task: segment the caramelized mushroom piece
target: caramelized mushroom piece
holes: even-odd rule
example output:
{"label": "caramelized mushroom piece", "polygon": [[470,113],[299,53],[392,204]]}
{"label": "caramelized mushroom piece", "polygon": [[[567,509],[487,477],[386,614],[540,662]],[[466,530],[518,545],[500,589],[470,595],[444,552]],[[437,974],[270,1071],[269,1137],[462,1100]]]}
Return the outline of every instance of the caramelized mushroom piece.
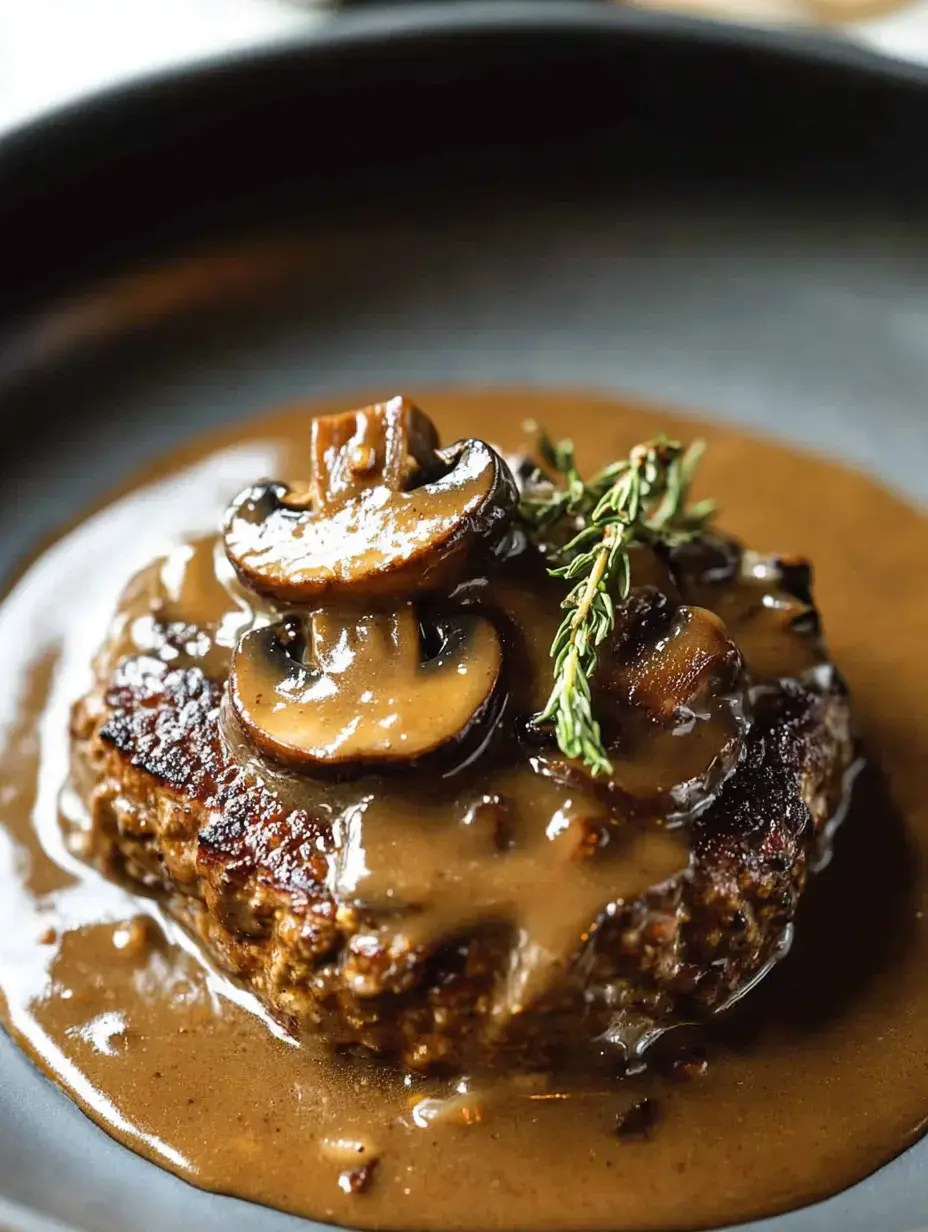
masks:
{"label": "caramelized mushroom piece", "polygon": [[649,645],[641,647],[628,664],[614,672],[610,684],[625,693],[632,704],[645,707],[658,722],[672,723],[680,711],[707,693],[730,693],[736,688],[742,666],[740,653],[729,637],[723,621],[707,609],[681,606],[677,610],[665,632]]}
{"label": "caramelized mushroom piece", "polygon": [[720,618],[707,609],[654,602],[654,623],[639,621],[647,636],[618,643],[616,656],[598,686],[607,693],[598,692],[614,775],[612,789],[645,811],[657,810],[671,816],[684,814],[709,799],[736,764],[748,726],[749,700],[741,655]]}
{"label": "caramelized mushroom piece", "polygon": [[[594,706],[614,773],[594,784],[602,795],[623,801],[623,807],[640,816],[681,817],[708,801],[737,763],[750,720],[750,698],[742,658],[723,621],[709,609],[676,604],[674,586],[669,594],[657,586],[648,584],[635,588],[619,612],[617,626],[593,684]],[[539,750],[533,762],[541,772],[568,781],[587,779],[587,769],[553,751]]]}
{"label": "caramelized mushroom piece", "polygon": [[390,615],[363,614],[351,619],[319,611],[312,616],[308,639],[291,623],[254,630],[242,639],[235,654],[230,692],[233,709],[258,750],[294,769],[378,765],[416,759],[466,735],[484,715],[495,692],[502,666],[502,648],[492,624],[482,617],[460,614],[435,624],[438,651],[425,658],[419,622],[409,602]]}
{"label": "caramelized mushroom piece", "polygon": [[433,424],[408,401],[399,398],[345,415],[315,420],[312,427],[310,484],[302,493],[280,483],[266,483],[244,490],[231,505],[225,524],[225,545],[230,561],[247,586],[282,603],[315,605],[328,599],[418,592],[448,581],[467,553],[509,519],[516,504],[516,488],[507,467],[491,448],[479,440],[465,440],[439,450]]}
{"label": "caramelized mushroom piece", "polygon": [[672,564],[686,602],[715,611],[727,625],[738,628],[738,644],[753,684],[786,679],[804,679],[827,666],[829,661],[811,591],[811,564],[804,558],[769,556],[741,548],[736,542],[718,535],[674,550]]}

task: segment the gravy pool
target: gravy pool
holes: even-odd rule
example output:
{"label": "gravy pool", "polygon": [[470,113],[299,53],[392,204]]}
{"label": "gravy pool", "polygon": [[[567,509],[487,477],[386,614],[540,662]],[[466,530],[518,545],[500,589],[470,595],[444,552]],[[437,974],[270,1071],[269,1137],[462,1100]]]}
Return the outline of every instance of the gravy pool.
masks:
{"label": "gravy pool", "polygon": [[[849,682],[868,767],[860,777],[829,868],[807,889],[791,953],[742,1006],[701,1033],[696,1053],[671,1040],[638,1075],[564,1090],[542,1080],[513,1080],[485,1100],[464,1081],[409,1079],[376,1065],[333,1059],[320,1046],[295,1044],[264,1016],[252,997],[212,970],[156,903],[111,884],[68,854],[59,814],[80,825],[80,806],[66,789],[68,707],[89,685],[91,660],[127,577],[180,537],[213,529],[229,497],[258,474],[301,474],[308,440],[306,407],[284,410],[178,452],[156,466],[43,553],[17,583],[0,611],[8,683],[0,698],[0,1016],[15,1038],[94,1120],[127,1145],[199,1186],[351,1227],[407,1229],[687,1229],[717,1226],[792,1208],[833,1193],[872,1171],[914,1141],[928,1125],[928,874],[928,811],[923,768],[928,761],[928,595],[918,565],[928,559],[928,520],[862,474],[731,429],[658,410],[579,395],[451,392],[420,395],[446,440],[477,435],[508,451],[523,445],[526,417],[576,441],[581,464],[589,470],[659,431],[709,442],[698,485],[722,504],[721,525],[755,549],[810,556],[831,655]],[[381,1159],[365,1183],[347,1180],[376,1152]],[[615,1132],[633,1105],[637,1132]]]}

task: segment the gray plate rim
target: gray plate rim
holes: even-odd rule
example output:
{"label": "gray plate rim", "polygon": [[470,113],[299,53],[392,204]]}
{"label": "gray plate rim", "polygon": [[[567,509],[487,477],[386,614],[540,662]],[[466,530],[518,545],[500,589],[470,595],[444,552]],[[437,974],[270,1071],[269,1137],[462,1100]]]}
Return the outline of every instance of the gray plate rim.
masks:
{"label": "gray plate rim", "polygon": [[521,30],[547,34],[565,30],[607,34],[656,35],[669,42],[689,41],[750,52],[770,58],[848,70],[849,74],[928,87],[928,66],[883,54],[842,37],[804,29],[774,28],[630,8],[605,0],[541,0],[535,5],[519,0],[457,0],[453,3],[426,0],[422,3],[340,12],[325,24],[257,40],[252,46],[198,56],[166,68],[144,71],[56,105],[22,121],[0,135],[0,170],[4,160],[42,141],[45,131],[72,123],[93,122],[97,116],[153,92],[169,89],[190,77],[222,73],[297,52],[323,56],[338,48],[375,44],[383,39],[420,41],[431,35],[459,36]]}
{"label": "gray plate rim", "polygon": [[[544,34],[567,30],[615,35],[656,36],[667,41],[713,45],[777,60],[846,71],[851,79],[867,78],[899,83],[920,89],[928,86],[928,67],[877,52],[841,37],[801,30],[766,27],[619,7],[608,0],[542,0],[532,5],[519,0],[458,0],[454,3],[427,3],[367,8],[335,14],[321,26],[308,23],[306,29],[257,40],[252,46],[191,58],[171,67],[142,72],[58,104],[20,122],[0,134],[0,171],[40,146],[50,129],[92,127],[99,118],[148,96],[168,92],[186,80],[237,71],[298,53],[317,60],[340,48],[372,46],[385,39],[417,42],[432,36],[461,36],[526,31]],[[0,1195],[0,1228],[16,1232],[78,1232],[73,1226],[37,1213]],[[927,1224],[910,1232],[928,1232]]]}

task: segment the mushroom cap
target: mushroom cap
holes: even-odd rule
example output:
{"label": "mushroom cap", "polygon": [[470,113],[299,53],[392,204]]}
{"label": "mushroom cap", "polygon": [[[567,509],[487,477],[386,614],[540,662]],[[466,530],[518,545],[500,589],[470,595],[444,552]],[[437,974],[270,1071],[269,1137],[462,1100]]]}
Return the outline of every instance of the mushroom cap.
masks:
{"label": "mushroom cap", "polygon": [[[750,724],[751,698],[741,653],[717,613],[686,602],[667,563],[649,547],[637,546],[631,549],[631,590],[628,598],[616,607],[616,628],[603,644],[591,687],[593,708],[612,767],[612,775],[591,780],[586,765],[562,755],[550,727],[527,724],[523,736],[537,771],[562,781],[584,785],[589,784],[625,814],[677,818],[706,803],[736,763]],[[525,670],[511,672],[511,707],[521,713],[539,709],[539,699],[550,690],[551,668],[547,650],[564,613],[559,606],[562,590],[550,587],[533,571],[523,576],[507,576],[503,592],[498,581],[493,585],[517,631],[512,639]]]}
{"label": "mushroom cap", "polygon": [[419,622],[410,603],[389,614],[360,614],[350,620],[319,611],[312,617],[310,638],[294,635],[292,623],[261,627],[242,637],[234,657],[229,696],[237,718],[258,751],[295,770],[372,766],[413,761],[465,736],[486,713],[500,681],[503,649],[492,623],[481,615],[461,614],[445,618],[432,629],[439,646],[434,654],[424,657]]}
{"label": "mushroom cap", "polygon": [[[434,449],[434,428],[410,404],[395,400],[387,405],[320,422],[313,443],[313,479],[304,495],[281,483],[265,483],[246,489],[232,503],[225,521],[225,546],[229,558],[243,582],[253,590],[284,604],[309,605],[375,595],[405,596],[453,582],[467,554],[501,529],[509,521],[517,503],[515,484],[506,465],[490,446],[479,440],[463,440],[445,449]],[[342,420],[356,424],[353,436]]]}
{"label": "mushroom cap", "polygon": [[594,695],[614,773],[602,789],[621,798],[636,812],[681,816],[708,802],[737,762],[750,722],[750,699],[741,656],[719,616],[705,608],[661,604],[662,595],[641,595],[656,617],[655,625],[646,615],[639,634],[623,644],[621,638],[594,685]]}

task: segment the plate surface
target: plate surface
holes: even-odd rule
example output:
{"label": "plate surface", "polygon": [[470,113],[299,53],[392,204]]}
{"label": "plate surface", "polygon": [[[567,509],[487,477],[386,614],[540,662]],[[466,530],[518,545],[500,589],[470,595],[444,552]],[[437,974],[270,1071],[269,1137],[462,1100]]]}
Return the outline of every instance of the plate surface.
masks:
{"label": "plate surface", "polygon": [[[686,24],[629,20],[583,4],[575,9],[441,20],[379,42],[361,27],[110,95],[23,132],[0,148],[0,450],[0,569],[8,574],[33,546],[171,443],[279,400],[356,389],[389,393],[437,384],[558,385],[628,391],[704,409],[851,459],[918,499],[928,496],[928,181],[918,153],[928,121],[928,86],[841,54],[804,54],[690,32]],[[178,1227],[275,1232],[315,1225],[194,1190],[107,1139],[0,1034],[0,1228],[170,1232]],[[928,1209],[928,1143],[921,1143],[855,1189],[815,1208],[750,1226],[757,1232],[914,1232]]]}

